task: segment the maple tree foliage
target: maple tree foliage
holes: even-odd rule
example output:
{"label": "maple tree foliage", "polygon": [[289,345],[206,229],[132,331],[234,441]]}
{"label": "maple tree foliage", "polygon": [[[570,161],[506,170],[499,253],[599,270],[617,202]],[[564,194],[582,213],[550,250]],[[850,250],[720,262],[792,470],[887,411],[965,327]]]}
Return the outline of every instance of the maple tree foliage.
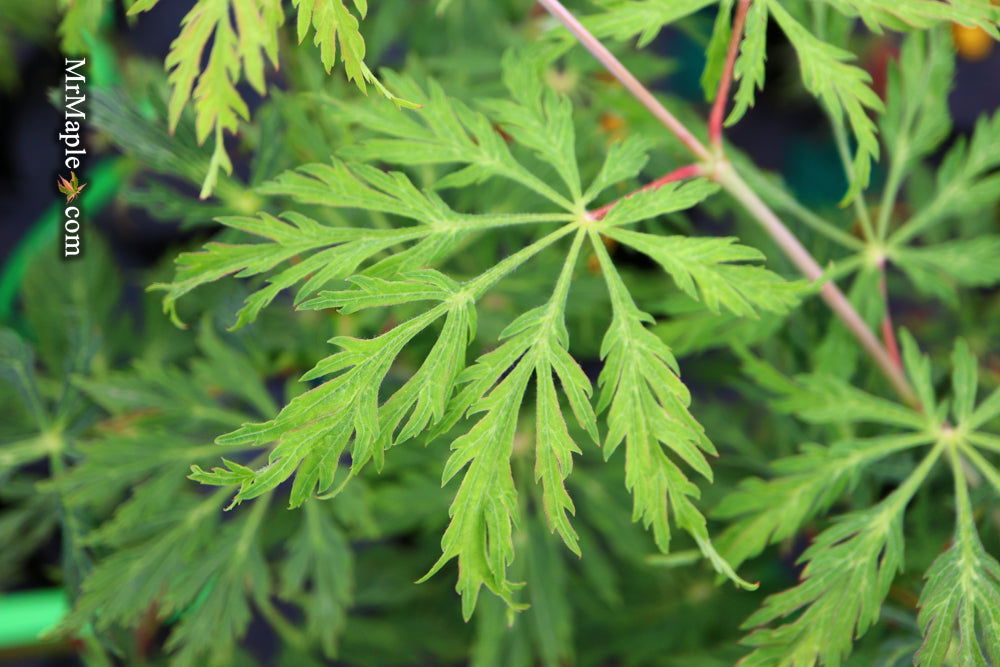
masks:
{"label": "maple tree foliage", "polygon": [[[53,259],[38,260],[21,285],[21,319],[0,330],[0,400],[13,409],[0,441],[0,542],[0,582],[14,582],[31,554],[58,532],[71,609],[53,633],[81,639],[88,661],[143,659],[128,632],[163,625],[162,652],[170,664],[254,664],[245,640],[255,618],[275,633],[287,663],[409,664],[415,656],[477,665],[658,664],[841,665],[852,658],[869,664],[986,665],[1000,662],[1000,578],[994,517],[1000,486],[1000,391],[989,354],[996,331],[1000,113],[985,113],[967,133],[956,132],[948,105],[956,64],[949,23],[999,37],[1000,8],[987,0],[607,0],[541,4],[553,20],[520,1],[194,0],[163,63],[126,66],[123,85],[92,90],[91,122],[138,170],[122,196],[128,204],[195,231],[198,240],[144,277],[141,324],[116,315],[122,277],[101,246],[70,266],[62,289],[48,289]],[[780,86],[825,116],[845,185],[828,205],[811,205],[722,137],[723,129],[758,112],[754,103]],[[706,52],[701,84],[713,111],[701,122],[699,104],[641,94],[622,70],[659,78],[669,66],[648,47],[666,30],[693,36]],[[55,1],[63,50],[99,55],[107,0]],[[899,44],[881,98],[856,54],[868,33]],[[119,4],[130,21],[151,20],[163,2],[132,0]],[[894,322],[900,293],[934,313]],[[780,47],[799,76],[767,80]],[[74,173],[58,187],[69,198],[92,196]],[[789,553],[798,569],[775,567]]]}

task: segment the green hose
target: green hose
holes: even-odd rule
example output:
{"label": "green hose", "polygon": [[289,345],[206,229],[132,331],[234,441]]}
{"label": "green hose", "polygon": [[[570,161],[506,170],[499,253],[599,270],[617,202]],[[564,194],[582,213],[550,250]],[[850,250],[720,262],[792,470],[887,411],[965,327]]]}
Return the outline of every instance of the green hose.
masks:
{"label": "green hose", "polygon": [[[47,247],[56,252],[53,242],[57,237],[63,217],[64,204],[54,202],[32,226],[8,257],[0,271],[0,323],[8,323],[13,313],[14,304],[22,282],[33,257]],[[98,162],[96,166],[88,170],[87,187],[81,194],[82,208],[89,214],[95,214],[108,205],[120,187],[126,170],[124,158],[109,158]],[[81,248],[86,252],[84,239]]]}
{"label": "green hose", "polygon": [[7,648],[38,643],[41,635],[50,630],[63,618],[69,607],[67,596],[62,589],[53,588],[4,594],[0,595],[0,648]]}
{"label": "green hose", "polygon": [[[0,269],[0,324],[10,324],[16,298],[32,258],[56,238],[64,208],[61,203],[54,203],[34,222],[25,236],[15,247]],[[121,185],[125,171],[123,161],[119,159],[105,159],[82,174],[88,187],[81,194],[82,208],[90,214],[98,213],[109,203]],[[121,79],[113,47],[100,35],[96,36],[88,33],[83,36],[88,46],[91,82],[93,88],[108,88],[119,83]],[[110,6],[103,16],[101,22],[102,31],[114,25],[114,13]]]}

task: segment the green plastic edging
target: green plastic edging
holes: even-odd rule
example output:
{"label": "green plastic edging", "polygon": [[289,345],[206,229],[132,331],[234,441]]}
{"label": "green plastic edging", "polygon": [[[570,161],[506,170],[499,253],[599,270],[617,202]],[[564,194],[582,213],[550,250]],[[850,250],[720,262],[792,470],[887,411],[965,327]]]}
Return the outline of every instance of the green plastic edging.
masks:
{"label": "green plastic edging", "polygon": [[65,615],[70,607],[64,589],[53,588],[0,594],[0,648],[29,645],[38,643],[42,635],[53,628]]}

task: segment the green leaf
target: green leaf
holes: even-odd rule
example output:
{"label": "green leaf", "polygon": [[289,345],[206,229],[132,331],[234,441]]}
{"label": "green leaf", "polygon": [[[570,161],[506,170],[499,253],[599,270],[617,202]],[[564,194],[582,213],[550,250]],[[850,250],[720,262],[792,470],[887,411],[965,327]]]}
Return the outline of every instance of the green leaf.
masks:
{"label": "green leaf", "polygon": [[575,507],[565,488],[565,481],[571,472],[573,454],[581,453],[571,436],[559,405],[554,378],[558,378],[578,424],[587,432],[595,443],[599,441],[596,418],[589,399],[592,392],[590,381],[568,351],[569,336],[563,319],[556,313],[556,309],[564,310],[569,278],[576,262],[583,235],[582,231],[577,234],[556,290],[558,300],[550,302],[551,311],[544,313],[551,323],[537,344],[535,365],[536,381],[536,449],[535,480],[541,483],[544,510],[550,526],[561,536],[565,544],[576,554],[580,555],[577,537],[566,515],[575,513]]}
{"label": "green leaf", "polygon": [[[464,364],[464,348],[474,327],[473,304],[490,286],[539,251],[562,237],[572,228],[564,227],[510,256],[471,282],[460,286],[431,271],[416,273],[418,284],[406,286],[415,302],[428,297],[418,281],[431,281],[441,288],[433,297],[438,304],[375,338],[363,339],[341,336],[330,340],[342,350],[322,360],[301,379],[309,381],[332,375],[332,379],[295,397],[271,421],[247,425],[216,440],[222,445],[259,446],[277,443],[269,453],[267,465],[254,472],[253,478],[242,481],[234,503],[258,497],[295,475],[289,501],[295,508],[315,493],[337,493],[344,483],[372,460],[381,468],[385,449],[441,421],[448,421],[443,407]],[[402,349],[418,334],[446,314],[446,323],[432,351],[413,377],[380,406],[379,390],[390,368]],[[311,306],[354,307],[359,301],[355,292],[323,292]],[[388,286],[382,305],[400,304],[401,298],[395,282],[361,280],[362,292]],[[352,460],[349,475],[341,474],[339,459],[349,446]],[[409,412],[411,417],[396,436],[394,429]],[[226,483],[221,477],[212,483]],[[378,294],[369,292],[365,300]]]}
{"label": "green leaf", "polygon": [[928,28],[943,21],[950,21],[964,25],[982,28],[995,38],[1000,38],[996,25],[1000,18],[1000,11],[987,0],[950,0],[942,2],[935,0],[824,0],[845,15],[860,17],[869,29],[880,34],[884,27],[895,30],[911,30],[915,28]]}
{"label": "green leaf", "polygon": [[659,0],[619,0],[608,3],[605,11],[584,20],[585,25],[598,37],[610,37],[621,40],[630,39],[638,35],[638,44],[640,48],[649,44],[659,33],[663,27],[714,3],[719,0],[679,0],[675,2],[663,2]]}
{"label": "green leaf", "polygon": [[933,426],[938,406],[934,390],[930,359],[921,353],[916,342],[908,330],[902,329],[899,337],[902,350],[902,361],[908,377],[913,384],[919,400],[921,408],[927,415],[929,421]]}
{"label": "green leaf", "polygon": [[19,395],[21,401],[39,428],[43,428],[47,419],[38,388],[35,373],[35,362],[33,350],[15,331],[0,327],[0,378]]}
{"label": "green leaf", "polygon": [[[155,604],[160,617],[166,619],[183,612],[183,618],[172,628],[165,647],[174,653],[173,661],[182,665],[230,664],[237,642],[243,635],[253,615],[249,599],[259,600],[269,595],[269,577],[258,540],[258,530],[269,505],[265,502],[260,503],[222,526],[218,525],[220,493],[197,501],[191,494],[169,495],[170,504],[159,509],[159,531],[148,531],[142,521],[105,542],[120,547],[99,563],[90,574],[72,612],[61,624],[61,631],[77,631],[92,624],[99,632],[120,625],[131,628]],[[164,488],[150,487],[145,493],[163,497]]]}
{"label": "green leaf", "polygon": [[[231,0],[199,0],[183,19],[181,31],[172,44],[166,61],[171,89],[169,118],[170,128],[176,128],[184,107],[193,99],[198,140],[201,144],[212,134],[215,138],[215,146],[201,193],[203,199],[212,193],[220,170],[231,175],[232,166],[224,144],[224,131],[236,133],[240,119],[249,120],[249,109],[236,87],[244,78],[260,95],[266,92],[264,72],[265,60],[278,67],[278,33],[285,19],[281,0],[260,0],[256,2],[235,2]],[[359,21],[341,0],[291,0],[297,11],[297,28],[300,43],[315,29],[314,43],[320,47],[321,57],[327,72],[331,71],[336,60],[338,44],[347,77],[366,93],[366,84],[372,84],[384,95],[399,105],[413,105],[389,93],[364,63],[365,43],[359,31]],[[153,4],[141,2],[129,10],[133,14],[150,9]],[[367,3],[355,0],[354,5],[363,17]]]}
{"label": "green leaf", "polygon": [[896,490],[876,506],[845,515],[817,536],[802,558],[805,563],[800,584],[792,589],[770,596],[761,608],[746,620],[744,627],[762,626],[780,618],[799,613],[792,621],[775,628],[758,628],[743,641],[756,649],[743,660],[747,665],[788,664],[840,664],[850,652],[854,638],[862,636],[879,618],[882,603],[896,574],[902,569],[904,544],[902,524],[905,507],[940,456],[941,446],[936,446]]}
{"label": "green leaf", "polygon": [[754,588],[737,576],[729,565],[719,557],[709,541],[705,519],[691,501],[701,494],[665,449],[711,481],[712,473],[704,454],[716,454],[716,450],[688,409],[690,394],[679,378],[676,360],[662,341],[642,325],[652,318],[637,308],[601,241],[592,232],[591,239],[611,296],[613,319],[602,344],[601,356],[605,364],[598,381],[601,391],[597,411],[608,409],[608,431],[604,445],[604,457],[609,458],[623,441],[626,445],[625,482],[633,497],[633,520],[653,529],[655,542],[661,551],[668,553],[671,535],[669,516],[671,510],[677,524],[691,535],[716,569],[743,587]]}
{"label": "green leaf", "polygon": [[572,467],[572,455],[580,451],[569,435],[554,393],[553,373],[558,375],[581,424],[596,438],[596,421],[587,399],[591,390],[589,381],[565,350],[569,342],[562,317],[572,275],[585,233],[578,231],[549,303],[523,314],[502,332],[503,344],[479,359],[463,376],[468,385],[456,400],[458,413],[485,414],[466,434],[455,440],[442,479],[445,484],[463,468],[467,469],[449,512],[451,520],[442,540],[442,555],[421,582],[440,570],[451,558],[458,558],[459,580],[456,588],[462,596],[463,616],[468,620],[475,609],[480,588],[484,585],[514,609],[523,608],[512,599],[517,585],[507,579],[506,572],[514,557],[512,532],[518,513],[510,462],[521,404],[533,372],[537,378],[536,478],[542,483],[544,505],[550,523],[571,550],[579,554],[576,535],[565,514],[574,508],[563,484]]}
{"label": "green leaf", "polygon": [[159,0],[126,0],[128,5],[127,15],[132,16],[144,12],[149,11],[155,7],[158,4]]}
{"label": "green leaf", "polygon": [[871,78],[862,68],[849,64],[854,55],[818,39],[803,26],[776,0],[766,0],[770,11],[798,54],[805,88],[826,106],[836,122],[840,122],[846,116],[857,141],[851,184],[842,204],[849,203],[868,185],[872,161],[878,158],[880,150],[874,122],[868,117],[868,110],[882,112],[883,105],[879,97],[869,86]]}
{"label": "green leaf", "polygon": [[697,179],[686,183],[671,183],[657,188],[642,191],[619,201],[601,222],[601,228],[627,225],[658,216],[691,208],[718,192],[718,186],[705,179]]}
{"label": "green leaf", "polygon": [[[965,444],[953,438],[948,443],[956,500],[956,522],[953,544],[936,558],[926,573],[927,582],[920,596],[918,622],[924,641],[914,660],[915,665],[936,667],[951,664],[985,666],[1000,661],[1000,563],[984,549],[976,529],[965,469],[957,448]],[[961,344],[956,346],[956,382],[967,385],[971,380],[974,390],[975,376],[969,374],[968,365],[972,357]],[[955,390],[959,401],[972,400],[965,391]]]}
{"label": "green leaf", "polygon": [[[250,600],[258,600],[269,595],[269,572],[260,546],[256,539],[256,526],[252,520],[244,520],[241,524],[225,526],[216,537],[229,548],[217,548],[199,556],[197,560],[189,563],[180,580],[173,582],[181,599],[196,599],[195,604],[186,610],[167,638],[164,648],[173,653],[172,663],[179,665],[223,665],[232,663],[238,642],[245,634],[254,615]],[[202,599],[190,598],[202,591],[209,591]],[[170,592],[165,596],[168,606],[172,601]]]}
{"label": "green leaf", "polygon": [[959,296],[955,286],[974,288],[990,287],[1000,282],[1000,262],[996,261],[1000,254],[1000,235],[984,235],[974,238],[958,239],[921,247],[904,246],[891,250],[891,258],[906,274],[918,289],[927,294],[939,297],[951,305],[957,305]]}
{"label": "green leaf", "polygon": [[[510,469],[510,459],[520,405],[530,377],[531,365],[519,364],[486,396],[478,402],[476,409],[486,413],[468,433],[451,443],[453,452],[445,467],[442,480],[445,484],[464,467],[468,467],[449,511],[451,519],[442,539],[442,556],[421,580],[426,580],[453,558],[458,558],[459,575],[456,589],[462,596],[463,617],[468,621],[474,611],[481,586],[485,585],[514,609],[524,608],[513,600],[513,593],[517,586],[506,578],[506,571],[514,557],[512,531],[517,515],[516,491]],[[490,361],[473,369],[494,369]]]}
{"label": "green leaf", "polygon": [[197,287],[231,274],[242,278],[270,272],[277,266],[299,256],[303,260],[268,277],[269,285],[251,295],[239,313],[234,329],[248,324],[284,290],[303,282],[296,294],[296,302],[302,302],[332,281],[346,279],[363,264],[392,246],[423,240],[392,264],[390,273],[419,267],[431,257],[451,248],[459,234],[495,227],[561,219],[542,215],[466,215],[453,212],[437,194],[419,192],[405,175],[398,172],[386,173],[367,165],[336,162],[332,165],[312,164],[283,174],[260,190],[267,194],[289,196],[301,203],[362,209],[396,215],[416,221],[418,225],[388,229],[368,229],[361,227],[329,227],[299,213],[289,212],[278,218],[263,212],[257,217],[226,217],[218,220],[228,227],[269,240],[266,244],[207,244],[204,251],[181,254],[177,260],[178,268],[174,283],[153,285],[150,289],[165,290],[164,309],[177,323],[176,300]]}
{"label": "green leaf", "polygon": [[962,425],[968,422],[973,413],[976,400],[978,381],[978,373],[977,362],[965,340],[958,338],[955,342],[952,357],[953,372],[952,377],[952,413],[956,424]]}
{"label": "green leaf", "polygon": [[558,547],[547,535],[540,521],[532,520],[526,528],[527,537],[526,562],[528,593],[531,606],[526,619],[531,624],[532,636],[543,665],[555,666],[574,663],[573,622],[572,611],[567,594],[570,581],[568,569]]}
{"label": "green leaf", "polygon": [[353,555],[346,537],[333,519],[328,505],[317,502],[307,502],[304,507],[300,527],[288,543],[288,557],[281,566],[279,595],[286,600],[297,604],[304,610],[306,634],[320,645],[326,657],[332,659],[337,657],[337,639],[344,629],[347,618],[347,609],[352,600],[353,568]]}
{"label": "green leaf", "polygon": [[705,52],[706,62],[700,81],[706,101],[710,102],[714,100],[722,77],[732,31],[733,9],[735,0],[720,0],[710,40]]}
{"label": "green leaf", "polygon": [[935,667],[951,664],[986,666],[1000,661],[1000,563],[985,550],[971,521],[963,522],[957,527],[954,543],[934,560],[926,575],[927,581],[920,597],[918,618],[924,641],[915,658],[915,664],[925,667]]}
{"label": "green leaf", "polygon": [[814,444],[803,445],[801,454],[776,460],[771,466],[776,476],[766,480],[754,477],[743,480],[738,489],[726,495],[713,512],[713,517],[732,521],[719,538],[719,550],[734,567],[759,554],[768,546],[794,537],[807,522],[826,510],[846,493],[855,488],[864,470],[870,465],[895,453],[933,442],[930,434],[918,433],[843,440],[826,447]]}
{"label": "green leaf", "polygon": [[947,101],[954,77],[954,49],[947,31],[935,30],[924,33],[912,33],[903,42],[898,61],[892,63],[888,71],[887,103],[885,113],[880,123],[886,147],[893,161],[901,163],[900,170],[936,149],[947,136],[952,126]]}
{"label": "green leaf", "polygon": [[583,204],[589,204],[602,192],[612,186],[637,176],[648,161],[648,152],[652,145],[649,140],[639,135],[631,135],[624,140],[613,143],[610,147],[600,170],[591,183],[583,197]]}
{"label": "green leaf", "polygon": [[654,325],[651,330],[664,340],[679,358],[705,350],[729,348],[740,345],[754,345],[770,338],[780,330],[787,320],[784,315],[761,313],[754,319],[736,316],[725,312],[713,313],[685,295],[679,294],[667,301],[665,311],[667,318]]}
{"label": "green leaf", "polygon": [[692,298],[703,302],[706,308],[717,313],[723,307],[738,316],[755,316],[757,309],[784,312],[797,303],[801,285],[784,281],[780,276],[762,268],[738,263],[765,259],[760,252],[747,246],[737,245],[735,238],[697,238],[654,235],[611,227],[601,230],[606,236],[638,250],[651,257],[669,273],[678,287]]}
{"label": "green leaf", "polygon": [[581,198],[581,187],[575,150],[575,132],[573,123],[572,106],[567,98],[558,96],[550,87],[545,86],[541,77],[541,64],[515,51],[508,51],[504,56],[502,63],[504,83],[513,99],[490,100],[486,105],[491,114],[518,143],[532,149],[541,160],[556,170],[568,190],[569,200],[576,201]]}
{"label": "green leaf", "polygon": [[0,584],[9,588],[26,580],[26,572],[33,564],[33,556],[50,539],[59,525],[59,508],[56,498],[49,494],[38,494],[35,485],[36,479],[27,474],[21,473],[16,482],[6,479],[1,495],[6,509],[0,517],[0,538],[6,546],[0,553]]}
{"label": "green leaf", "polygon": [[920,430],[926,427],[928,417],[914,410],[856,388],[838,378],[826,375],[813,374],[795,377],[796,391],[778,400],[775,405],[781,410],[795,413],[804,420],[815,423],[860,423],[867,422]]}
{"label": "green leaf", "polygon": [[[345,148],[340,153],[353,159],[376,160],[405,165],[460,164],[467,166],[449,174],[435,184],[436,189],[463,187],[494,177],[501,177],[518,183],[563,208],[572,209],[572,203],[514,157],[502,135],[486,115],[473,111],[460,101],[449,97],[435,80],[428,80],[425,91],[415,80],[387,73],[386,80],[403,95],[421,105],[420,112],[381,108],[377,111],[331,101],[348,119],[382,135]],[[549,93],[531,98],[520,92],[523,103],[510,102],[503,108],[522,122],[530,124],[542,121],[542,133],[553,131],[562,132],[564,145],[571,135],[565,125],[566,107]],[[572,171],[563,158],[566,154],[565,145],[553,153],[558,156],[557,168],[568,174]],[[513,63],[508,68],[507,82],[525,80],[526,73],[510,71]],[[522,129],[518,132],[524,139],[537,142],[538,137]],[[536,85],[533,89],[537,94],[541,90]]]}
{"label": "green leaf", "polygon": [[891,235],[889,240],[890,250],[895,251],[910,239],[927,231],[944,220],[977,212],[1000,201],[1000,173],[993,172],[1000,164],[1000,153],[994,149],[1000,140],[1000,111],[991,117],[984,116],[978,120],[971,138],[967,141],[961,139],[954,144],[945,156],[937,173],[935,194],[917,212]]}
{"label": "green leaf", "polygon": [[[267,465],[255,472],[252,478],[244,480],[233,502],[237,503],[263,495],[296,473],[289,501],[290,507],[297,507],[312,495],[330,490],[338,479],[339,459],[352,440],[352,470],[357,471],[373,458],[380,463],[382,455],[378,413],[378,390],[391,365],[403,347],[418,333],[449,310],[448,303],[441,304],[373,339],[340,337],[330,340],[342,350],[321,361],[301,379],[308,380],[334,374],[332,379],[294,398],[269,422],[246,425],[236,431],[218,438],[217,442],[224,445],[263,446],[273,442],[277,443],[269,453]],[[214,483],[226,483],[216,475]]]}
{"label": "green leaf", "polygon": [[763,88],[765,76],[766,44],[768,21],[768,3],[759,1],[751,4],[745,19],[744,35],[741,41],[739,54],[734,65],[733,77],[740,84],[733,97],[734,103],[733,108],[726,120],[726,125],[732,125],[739,121],[750,107],[754,105],[756,91]]}
{"label": "green leaf", "polygon": [[[194,99],[197,138],[200,144],[214,133],[215,145],[212,161],[201,192],[202,199],[212,193],[219,169],[231,175],[232,166],[224,147],[224,131],[236,132],[239,119],[249,119],[248,107],[236,89],[244,70],[251,85],[260,93],[264,93],[263,58],[267,57],[273,65],[277,65],[277,29],[283,20],[280,4],[269,2],[262,11],[258,3],[238,3],[231,8],[229,0],[200,0],[183,19],[181,31],[172,44],[166,62],[172,89],[169,110],[169,123],[172,130],[177,127],[182,111],[189,101]],[[203,69],[203,55],[211,42]]]}
{"label": "green leaf", "polygon": [[105,9],[105,0],[59,0],[58,5],[63,15],[58,27],[62,51],[69,55],[84,55],[89,53],[91,48],[91,41],[97,38],[101,20]]}

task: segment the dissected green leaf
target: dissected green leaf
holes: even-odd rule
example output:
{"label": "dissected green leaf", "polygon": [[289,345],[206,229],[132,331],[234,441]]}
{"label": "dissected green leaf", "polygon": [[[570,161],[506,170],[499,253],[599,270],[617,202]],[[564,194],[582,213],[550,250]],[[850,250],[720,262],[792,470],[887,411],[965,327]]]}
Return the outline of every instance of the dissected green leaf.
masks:
{"label": "dissected green leaf", "polygon": [[330,510],[321,503],[311,502],[305,504],[300,528],[288,545],[289,557],[282,566],[280,580],[280,594],[284,599],[300,603],[305,612],[305,631],[321,646],[328,659],[337,657],[337,640],[345,625],[347,608],[352,598],[353,556],[346,538],[331,516]]}
{"label": "dissected green leaf", "polygon": [[797,53],[806,89],[823,103],[838,123],[846,116],[857,142],[853,167],[853,178],[843,202],[850,202],[868,185],[871,171],[871,161],[878,159],[880,151],[875,125],[869,116],[869,110],[881,113],[884,104],[869,86],[871,78],[864,70],[850,63],[854,58],[853,54],[818,39],[800,23],[776,0],[767,0],[770,13],[785,33]]}
{"label": "dissected green leaf", "polygon": [[739,54],[734,64],[733,77],[740,84],[733,97],[734,103],[733,108],[726,120],[727,126],[736,123],[754,103],[756,91],[763,88],[765,75],[766,43],[768,20],[768,3],[757,1],[751,4],[745,19],[744,38],[741,40]]}
{"label": "dissected green leaf", "polygon": [[975,530],[966,517],[960,520],[954,544],[937,558],[926,573],[927,581],[921,594],[919,621],[924,640],[920,650],[915,657],[915,664],[923,666],[939,666],[951,663],[969,665],[986,665],[1000,661],[1000,563],[985,550]]}
{"label": "dissected green leaf", "polygon": [[719,0],[680,0],[676,2],[665,3],[658,0],[616,0],[605,4],[607,8],[604,12],[591,17],[585,22],[588,28],[598,37],[611,37],[622,40],[638,36],[638,43],[640,47],[648,45],[659,33],[663,27],[714,3]]}
{"label": "dissected green leaf", "polygon": [[950,21],[964,25],[978,27],[987,31],[996,38],[1000,38],[996,25],[1000,18],[1000,11],[988,0],[949,0],[942,2],[935,0],[824,0],[839,11],[849,16],[859,16],[869,29],[875,32],[881,32],[884,27],[896,30],[909,30],[915,28],[928,28],[942,21]]}
{"label": "dissected green leaf", "polygon": [[717,313],[722,306],[739,316],[753,316],[758,308],[775,312],[784,312],[798,301],[797,294],[801,285],[787,282],[775,274],[762,268],[739,263],[764,259],[763,255],[754,249],[736,244],[734,238],[695,238],[662,236],[609,227],[603,232],[609,237],[649,255],[669,273],[678,287],[691,297],[702,301],[709,310]]}
{"label": "dissected green leaf", "polygon": [[911,161],[922,157],[936,148],[947,136],[952,126],[947,101],[954,74],[954,50],[945,31],[935,30],[924,33],[915,33],[904,39],[899,59],[889,70],[886,111],[880,125],[890,158],[895,162],[902,162],[902,169]]}
{"label": "dissected green leaf", "polygon": [[679,378],[676,360],[662,341],[644,327],[651,318],[636,307],[602,243],[592,236],[593,245],[599,258],[612,300],[613,320],[602,344],[601,355],[605,362],[598,384],[602,388],[597,411],[608,409],[608,432],[604,444],[604,456],[609,458],[623,441],[626,445],[625,482],[633,496],[633,519],[652,529],[657,546],[664,552],[668,552],[671,535],[668,515],[673,514],[675,522],[695,539],[702,551],[718,570],[742,586],[753,587],[737,577],[730,566],[719,557],[709,541],[705,519],[691,501],[700,493],[665,449],[711,481],[713,475],[704,454],[716,454],[716,450],[688,409],[690,394]]}
{"label": "dissected green leaf", "polygon": [[[281,0],[255,0],[244,2],[229,0],[199,0],[183,19],[181,31],[172,44],[166,61],[171,89],[169,122],[172,129],[177,127],[183,109],[193,99],[198,142],[203,143],[212,134],[215,144],[201,193],[203,199],[214,191],[219,172],[232,173],[232,164],[225,146],[225,131],[235,133],[241,120],[249,120],[249,109],[236,86],[245,79],[259,95],[265,93],[265,63],[278,66],[278,35],[286,17]],[[359,21],[342,0],[291,0],[297,12],[297,32],[300,43],[314,30],[314,43],[320,47],[322,61],[328,73],[332,70],[339,53],[348,78],[365,93],[367,84],[372,84],[384,95],[398,104],[412,104],[390,94],[364,63],[365,43],[359,31]],[[136,2],[128,11],[132,15],[151,10],[156,2]],[[368,3],[354,0],[354,7],[363,18]]]}
{"label": "dissected green leaf", "polygon": [[1000,174],[995,171],[1000,165],[1000,153],[994,149],[1000,139],[1000,113],[995,113],[992,117],[984,116],[977,121],[973,134],[967,141],[960,138],[949,150],[942,161],[936,177],[936,193],[890,237],[890,248],[895,249],[914,237],[924,233],[946,219],[976,212],[995,204],[1000,198]]}
{"label": "dissected green leaf", "polygon": [[918,289],[928,294],[939,297],[951,304],[956,304],[958,299],[955,287],[991,287],[1000,280],[1000,235],[985,235],[980,237],[950,241],[922,247],[901,247],[893,251],[892,258],[906,274]]}
{"label": "dissected green leaf", "polygon": [[734,567],[762,552],[766,546],[792,538],[816,515],[829,509],[832,504],[856,485],[863,470],[871,464],[895,453],[932,442],[932,436],[921,433],[839,441],[827,447],[814,444],[804,445],[800,454],[775,461],[772,465],[776,477],[766,480],[752,477],[744,480],[739,489],[727,495],[712,513],[714,517],[733,521],[719,538],[720,551]]}
{"label": "dissected green leaf", "polygon": [[940,448],[936,448],[890,496],[876,506],[840,517],[835,524],[818,535],[802,557],[805,564],[800,585],[769,597],[761,608],[746,620],[744,627],[753,628],[802,611],[793,620],[779,627],[757,629],[743,641],[756,649],[743,660],[747,665],[785,664],[840,664],[851,650],[853,639],[865,633],[878,619],[882,603],[893,580],[902,567],[904,546],[902,518],[906,506],[939,457]]}

